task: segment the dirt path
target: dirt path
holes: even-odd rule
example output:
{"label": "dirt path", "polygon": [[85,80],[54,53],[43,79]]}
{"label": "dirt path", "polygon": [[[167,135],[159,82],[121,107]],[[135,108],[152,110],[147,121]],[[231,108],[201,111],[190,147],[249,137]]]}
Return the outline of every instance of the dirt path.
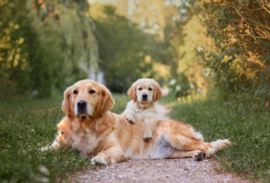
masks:
{"label": "dirt path", "polygon": [[[107,183],[130,182],[135,183],[139,182],[146,183],[162,182],[185,183],[225,183],[229,182],[238,183],[245,183],[249,182],[248,180],[231,173],[220,173],[214,170],[216,168],[220,166],[217,161],[213,159],[207,159],[199,162],[195,161],[191,158],[186,158],[184,159],[171,159],[149,160],[130,160],[126,162],[106,166],[98,167],[97,171],[87,170],[88,171],[75,172],[72,177],[73,177],[73,182],[92,182]],[[166,115],[171,111],[162,105],[157,103],[156,106],[158,114],[158,119],[168,119],[170,118]]]}

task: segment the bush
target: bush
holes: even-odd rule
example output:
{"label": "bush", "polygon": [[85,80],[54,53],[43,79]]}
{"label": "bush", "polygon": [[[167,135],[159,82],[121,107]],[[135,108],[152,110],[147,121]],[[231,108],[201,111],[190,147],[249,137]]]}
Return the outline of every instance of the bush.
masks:
{"label": "bush", "polygon": [[215,39],[215,43],[219,51],[217,52],[211,51],[202,51],[200,52],[202,59],[206,61],[208,66],[214,71],[216,84],[223,92],[224,90],[226,98],[240,96],[243,94],[248,94],[241,98],[240,102],[244,103],[255,109],[257,105],[263,109],[267,108],[270,98],[269,88],[270,90],[269,80],[270,74],[269,70],[270,62],[270,26],[269,22],[270,18],[270,8],[266,1],[262,0],[254,1],[244,0],[238,0],[228,1],[226,0],[210,1],[199,0],[198,2],[203,5],[203,21],[208,30],[208,34]]}

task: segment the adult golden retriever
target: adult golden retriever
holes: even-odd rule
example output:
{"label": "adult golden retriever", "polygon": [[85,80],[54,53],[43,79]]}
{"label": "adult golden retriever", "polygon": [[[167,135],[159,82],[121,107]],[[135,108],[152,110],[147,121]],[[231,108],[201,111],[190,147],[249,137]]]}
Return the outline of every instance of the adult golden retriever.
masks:
{"label": "adult golden retriever", "polygon": [[158,121],[157,116],[157,112],[155,106],[155,102],[161,98],[162,96],[162,92],[159,85],[154,79],[146,78],[142,78],[134,82],[128,91],[128,94],[131,100],[127,105],[126,110],[121,115],[125,115],[127,120],[132,123],[135,123],[135,119],[138,119],[144,121],[145,125],[145,131],[143,137],[144,140],[147,141],[152,140],[152,135],[156,129]]}
{"label": "adult golden retriever", "polygon": [[90,160],[94,163],[106,164],[120,162],[129,159],[150,159],[173,158],[193,157],[196,160],[201,160],[205,155],[209,156],[214,153],[219,149],[226,147],[226,144],[230,144],[229,140],[219,140],[209,143],[203,142],[201,138],[197,138],[192,127],[190,125],[170,120],[160,120],[153,135],[153,139],[149,142],[145,142],[142,137],[144,133],[144,122],[140,120],[136,120],[135,124],[128,122],[124,116],[119,115],[109,112],[114,103],[110,92],[102,85],[91,80],[82,80],[69,87],[64,93],[64,99],[62,107],[67,116],[58,124],[58,135],[56,139],[49,148],[59,149],[61,143],[67,146],[75,148],[79,151],[82,156],[87,157],[94,157]]}

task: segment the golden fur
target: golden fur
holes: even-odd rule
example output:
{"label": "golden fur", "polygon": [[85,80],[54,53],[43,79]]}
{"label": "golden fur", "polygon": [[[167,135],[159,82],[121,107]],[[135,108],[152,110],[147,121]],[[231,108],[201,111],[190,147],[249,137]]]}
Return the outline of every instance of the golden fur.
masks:
{"label": "golden fur", "polygon": [[[94,157],[90,160],[94,163],[109,164],[136,158],[147,159],[172,158],[192,157],[196,160],[201,160],[204,155],[208,156],[220,149],[226,147],[226,144],[230,144],[229,140],[220,140],[209,143],[204,142],[200,136],[196,134],[190,125],[170,120],[162,120],[158,121],[156,130],[153,134],[153,140],[146,142],[142,139],[144,132],[144,122],[136,119],[136,124],[129,123],[124,116],[118,115],[108,111],[112,107],[114,102],[110,93],[104,86],[91,80],[82,80],[67,89],[64,93],[63,109],[67,116],[58,124],[58,134],[56,139],[50,147],[41,149],[45,150],[49,148],[59,149],[61,143],[67,146],[78,149],[81,155],[89,158]],[[76,114],[75,108],[83,99],[91,109]]]}
{"label": "golden fur", "polygon": [[[144,141],[148,141],[152,139],[152,135],[156,129],[158,121],[157,116],[157,112],[155,106],[155,102],[161,98],[162,97],[162,93],[158,83],[155,80],[147,78],[142,78],[133,83],[131,87],[128,91],[128,96],[129,94],[130,99],[133,99],[127,105],[126,109],[123,113],[122,115],[125,115],[127,120],[132,123],[135,123],[135,119],[137,119],[141,120],[145,122],[145,131],[143,137]],[[144,95],[148,97],[144,99],[143,101],[143,95]]]}

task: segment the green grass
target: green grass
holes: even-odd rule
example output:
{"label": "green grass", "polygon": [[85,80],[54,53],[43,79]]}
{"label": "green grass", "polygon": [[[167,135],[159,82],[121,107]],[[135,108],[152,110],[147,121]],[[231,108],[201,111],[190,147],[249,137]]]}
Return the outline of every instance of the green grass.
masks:
{"label": "green grass", "polygon": [[[31,100],[19,99],[11,101],[1,102],[0,107],[0,182],[57,182],[68,181],[70,177],[70,172],[77,170],[81,170],[86,168],[90,168],[94,169],[96,167],[90,166],[90,160],[81,157],[71,149],[67,149],[59,151],[48,151],[42,152],[38,149],[44,146],[50,145],[55,138],[57,130],[56,125],[65,115],[61,109],[62,97],[45,100]],[[129,98],[124,95],[113,95],[116,102],[112,110],[114,112],[120,114],[125,108]]]}
{"label": "green grass", "polygon": [[207,141],[213,141],[217,139],[223,139],[227,138],[236,144],[218,153],[216,157],[227,171],[232,171],[246,176],[252,178],[263,178],[267,183],[270,179],[270,125],[269,112],[256,113],[244,111],[238,112],[232,107],[226,106],[221,100],[208,99],[210,100],[198,100],[191,102],[179,103],[178,101],[172,108],[171,117],[176,120],[180,120],[191,124],[197,131],[201,131]]}
{"label": "green grass", "polygon": [[127,104],[130,100],[128,96],[125,94],[112,94],[113,98],[114,98],[115,104],[111,110],[110,111],[115,113],[120,114],[126,109]]}

